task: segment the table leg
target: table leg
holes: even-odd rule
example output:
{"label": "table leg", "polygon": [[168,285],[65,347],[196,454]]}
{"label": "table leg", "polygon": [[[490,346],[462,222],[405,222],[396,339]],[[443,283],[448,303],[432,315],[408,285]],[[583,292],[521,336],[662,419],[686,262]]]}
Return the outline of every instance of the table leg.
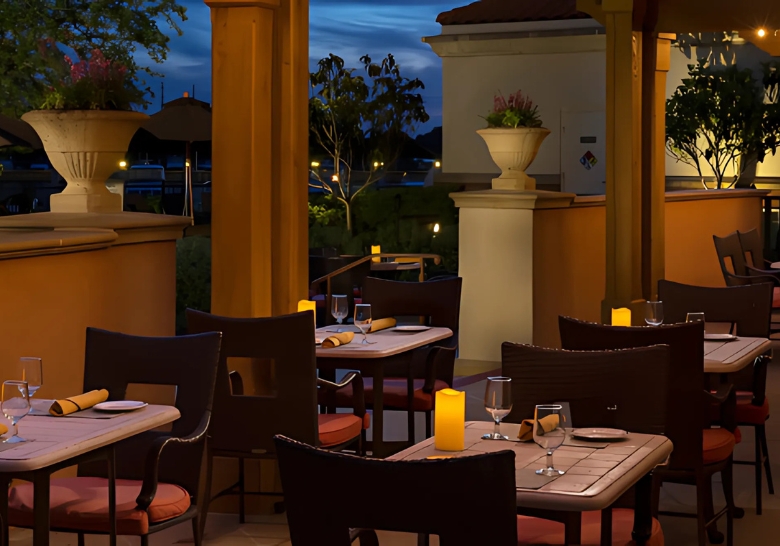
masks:
{"label": "table leg", "polygon": [[34,491],[34,523],[33,546],[48,546],[50,526],[49,515],[50,501],[49,497],[50,493],[50,476],[45,470],[35,471],[33,479]]}
{"label": "table leg", "polygon": [[109,527],[109,541],[110,546],[116,546],[117,542],[117,537],[116,500],[116,473],[115,450],[113,445],[108,447],[107,457],[108,469],[107,475],[108,479],[108,487]]}
{"label": "table leg", "polygon": [[634,524],[632,534],[633,540],[638,544],[645,544],[651,536],[652,530],[652,492],[653,482],[651,474],[647,474],[640,479],[635,486],[635,501]]}
{"label": "table leg", "polygon": [[582,512],[566,512],[565,531],[565,544],[569,544],[573,545],[581,543],[582,516]]}
{"label": "table leg", "polygon": [[374,421],[373,430],[373,457],[378,458],[383,458],[386,456],[383,438],[383,384],[384,378],[382,361],[380,358],[373,371],[373,416]]}
{"label": "table leg", "polygon": [[600,541],[601,546],[612,546],[612,524],[613,520],[612,515],[612,506],[601,510],[601,537]]}

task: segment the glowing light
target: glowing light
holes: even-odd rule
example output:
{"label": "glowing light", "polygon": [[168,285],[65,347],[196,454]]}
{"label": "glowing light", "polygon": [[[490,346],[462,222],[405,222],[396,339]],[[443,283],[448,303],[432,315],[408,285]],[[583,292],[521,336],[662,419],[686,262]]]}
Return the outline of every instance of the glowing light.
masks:
{"label": "glowing light", "polygon": [[436,223],[433,228],[433,231],[434,233],[438,233],[440,231],[440,227],[439,223]]}
{"label": "glowing light", "polygon": [[186,161],[185,163],[185,167],[189,168],[191,166],[190,161]]}
{"label": "glowing light", "polygon": [[374,162],[373,164],[374,168],[378,168],[380,166],[379,162]]}
{"label": "glowing light", "polygon": [[123,160],[119,162],[119,167],[122,168],[126,168],[127,166],[127,162]]}
{"label": "glowing light", "polygon": [[332,175],[331,179],[333,182],[337,182],[339,181],[339,177],[338,174],[333,174],[335,175]]}
{"label": "glowing light", "polygon": [[316,168],[320,166],[320,163],[316,161],[312,161],[311,163],[311,167]]}
{"label": "glowing light", "polygon": [[760,38],[762,38],[766,36],[766,30],[763,28],[759,28],[761,29],[758,29],[757,33]]}
{"label": "glowing light", "polygon": [[441,162],[439,161],[435,161],[434,165],[436,169],[437,168],[441,168]]}

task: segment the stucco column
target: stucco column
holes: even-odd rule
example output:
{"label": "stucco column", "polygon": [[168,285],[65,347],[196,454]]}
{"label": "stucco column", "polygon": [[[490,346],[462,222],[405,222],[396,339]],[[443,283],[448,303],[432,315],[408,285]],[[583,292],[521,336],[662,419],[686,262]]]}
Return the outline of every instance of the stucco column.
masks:
{"label": "stucco column", "polygon": [[212,174],[212,313],[242,317],[278,315],[295,311],[297,302],[307,295],[308,156],[308,0],[205,0],[211,8],[212,24],[213,165]]}
{"label": "stucco column", "polygon": [[606,276],[605,299],[602,305],[602,320],[610,322],[610,308],[629,306],[636,307],[635,318],[640,319],[642,300],[642,151],[641,147],[642,125],[642,33],[633,31],[633,11],[632,0],[604,0],[602,7],[605,16],[607,40],[606,133],[607,150],[606,181]]}

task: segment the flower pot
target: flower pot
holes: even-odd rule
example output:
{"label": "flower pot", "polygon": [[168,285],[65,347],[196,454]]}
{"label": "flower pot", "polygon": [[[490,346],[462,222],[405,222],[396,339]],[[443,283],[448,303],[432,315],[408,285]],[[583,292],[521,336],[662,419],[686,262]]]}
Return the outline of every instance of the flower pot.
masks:
{"label": "flower pot", "polygon": [[543,140],[550,134],[550,130],[545,128],[489,128],[476,131],[487,144],[492,160],[502,171],[502,175],[492,180],[492,188],[506,190],[535,190],[537,181],[524,172],[535,158]]}
{"label": "flower pot", "polygon": [[66,181],[67,185],[62,193],[51,195],[51,212],[121,212],[123,196],[109,192],[105,183],[124,158],[133,135],[150,118],[146,114],[124,111],[77,110],[42,110],[25,113],[22,118],[35,129],[54,168]]}

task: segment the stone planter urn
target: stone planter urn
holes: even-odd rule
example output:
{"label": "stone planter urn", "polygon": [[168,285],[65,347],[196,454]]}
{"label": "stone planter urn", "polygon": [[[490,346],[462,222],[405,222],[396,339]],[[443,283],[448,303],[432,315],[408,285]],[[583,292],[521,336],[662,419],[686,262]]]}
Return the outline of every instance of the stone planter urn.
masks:
{"label": "stone planter urn", "polygon": [[109,192],[105,183],[124,158],[133,135],[150,118],[146,114],[128,111],[90,110],[39,110],[26,113],[21,118],[33,127],[41,139],[45,151],[54,168],[66,180],[67,185],[63,192],[50,196],[51,211],[75,213],[92,212],[122,212],[122,196]]}
{"label": "stone planter urn", "polygon": [[517,128],[489,128],[478,130],[477,133],[484,139],[494,163],[502,170],[502,175],[492,180],[492,188],[504,190],[533,190],[537,187],[535,179],[527,175],[525,171],[535,158],[544,139],[552,132],[545,128],[535,128],[519,127]]}

